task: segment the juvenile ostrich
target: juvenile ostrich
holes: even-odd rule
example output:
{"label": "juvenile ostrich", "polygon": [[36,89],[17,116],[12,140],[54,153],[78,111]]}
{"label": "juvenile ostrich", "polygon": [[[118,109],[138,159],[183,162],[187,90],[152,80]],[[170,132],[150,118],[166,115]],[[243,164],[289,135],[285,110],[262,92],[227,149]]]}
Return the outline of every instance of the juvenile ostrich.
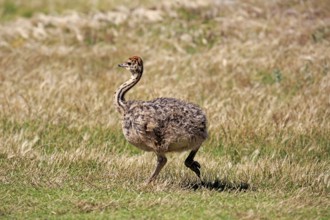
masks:
{"label": "juvenile ostrich", "polygon": [[153,181],[167,162],[166,153],[171,152],[179,152],[189,150],[191,151],[184,164],[193,171],[200,179],[200,165],[194,158],[202,143],[207,137],[207,130],[206,126],[207,122],[206,116],[199,106],[180,100],[173,98],[159,98],[149,101],[141,101],[137,100],[125,101],[125,94],[138,83],[142,76],[143,72],[143,62],[141,58],[137,56],[132,56],[124,63],[117,66],[127,69],[132,73],[131,78],[119,87],[115,94],[115,98],[114,102],[118,111],[122,117],[122,127],[125,138],[133,145],[145,151],[153,151],[157,156],[157,164],[154,171],[147,181],[148,184]]}

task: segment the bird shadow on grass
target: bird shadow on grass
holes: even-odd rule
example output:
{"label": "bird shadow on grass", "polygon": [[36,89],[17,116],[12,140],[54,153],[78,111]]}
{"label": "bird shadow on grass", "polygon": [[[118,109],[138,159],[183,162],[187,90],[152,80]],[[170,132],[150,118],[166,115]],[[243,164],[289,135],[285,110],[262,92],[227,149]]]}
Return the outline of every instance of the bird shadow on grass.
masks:
{"label": "bird shadow on grass", "polygon": [[211,191],[216,191],[220,192],[227,191],[240,191],[245,192],[250,190],[253,191],[256,189],[252,189],[248,183],[240,182],[242,183],[233,183],[226,181],[217,179],[213,181],[206,181],[186,182],[180,185],[183,189],[192,190],[197,191],[195,190],[202,189],[207,189]]}

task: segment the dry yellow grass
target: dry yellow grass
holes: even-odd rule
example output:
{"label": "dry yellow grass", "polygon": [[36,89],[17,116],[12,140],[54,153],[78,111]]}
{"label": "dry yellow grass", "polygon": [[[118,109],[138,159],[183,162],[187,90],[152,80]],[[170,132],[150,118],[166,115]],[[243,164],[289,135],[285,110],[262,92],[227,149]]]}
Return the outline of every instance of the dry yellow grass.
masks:
{"label": "dry yellow grass", "polygon": [[[88,13],[88,7],[95,1],[81,1],[78,12],[73,5],[67,5],[70,11],[63,10],[64,1],[57,1],[52,5],[33,1],[36,7],[51,12],[61,9],[61,14],[32,12],[31,17],[8,18],[0,24],[0,157],[1,161],[0,176],[1,184],[21,184],[50,188],[62,187],[68,181],[81,180],[83,188],[94,187],[104,189],[129,189],[133,186],[142,191],[181,191],[180,183],[195,179],[183,166],[184,155],[173,155],[162,172],[156,186],[142,189],[139,183],[147,177],[154,162],[153,156],[135,150],[125,142],[121,133],[118,115],[114,109],[112,97],[117,87],[130,76],[126,73],[116,69],[117,64],[132,55],[140,55],[144,59],[145,72],[141,82],[128,95],[128,99],[150,99],[158,97],[177,97],[197,103],[206,110],[209,121],[210,137],[197,157],[201,163],[204,178],[209,180],[222,179],[232,182],[246,182],[259,191],[269,193],[270,198],[276,194],[292,192],[291,196],[270,207],[274,212],[282,210],[290,216],[290,210],[313,210],[321,216],[329,205],[330,161],[330,5],[327,0],[313,1],[249,1],[208,1],[155,3],[149,0],[144,6],[127,7],[116,2],[96,3]],[[261,211],[243,211],[230,216],[237,218],[256,218],[265,217]],[[74,202],[79,209],[104,210],[108,203],[94,206],[83,201]],[[314,210],[322,206],[322,212]],[[307,201],[299,207],[301,200]],[[24,8],[23,2],[17,1]]]}

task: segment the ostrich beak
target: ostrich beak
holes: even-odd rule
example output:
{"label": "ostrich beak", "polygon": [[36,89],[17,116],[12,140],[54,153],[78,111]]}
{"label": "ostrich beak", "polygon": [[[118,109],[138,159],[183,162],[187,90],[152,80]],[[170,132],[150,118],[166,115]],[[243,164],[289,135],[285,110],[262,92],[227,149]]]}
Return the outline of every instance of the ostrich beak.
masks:
{"label": "ostrich beak", "polygon": [[127,68],[129,65],[126,63],[122,63],[124,64],[118,64],[118,67]]}

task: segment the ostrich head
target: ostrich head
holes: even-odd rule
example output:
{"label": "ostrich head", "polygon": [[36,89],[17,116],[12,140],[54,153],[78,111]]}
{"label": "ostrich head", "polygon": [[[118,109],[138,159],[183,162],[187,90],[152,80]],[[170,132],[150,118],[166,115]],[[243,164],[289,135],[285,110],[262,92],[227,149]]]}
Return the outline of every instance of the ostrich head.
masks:
{"label": "ostrich head", "polygon": [[127,58],[129,59],[125,62],[121,64],[118,64],[119,67],[122,67],[130,71],[133,75],[134,77],[137,73],[137,75],[141,75],[143,72],[143,62],[141,58],[137,56],[133,56],[129,58]]}

